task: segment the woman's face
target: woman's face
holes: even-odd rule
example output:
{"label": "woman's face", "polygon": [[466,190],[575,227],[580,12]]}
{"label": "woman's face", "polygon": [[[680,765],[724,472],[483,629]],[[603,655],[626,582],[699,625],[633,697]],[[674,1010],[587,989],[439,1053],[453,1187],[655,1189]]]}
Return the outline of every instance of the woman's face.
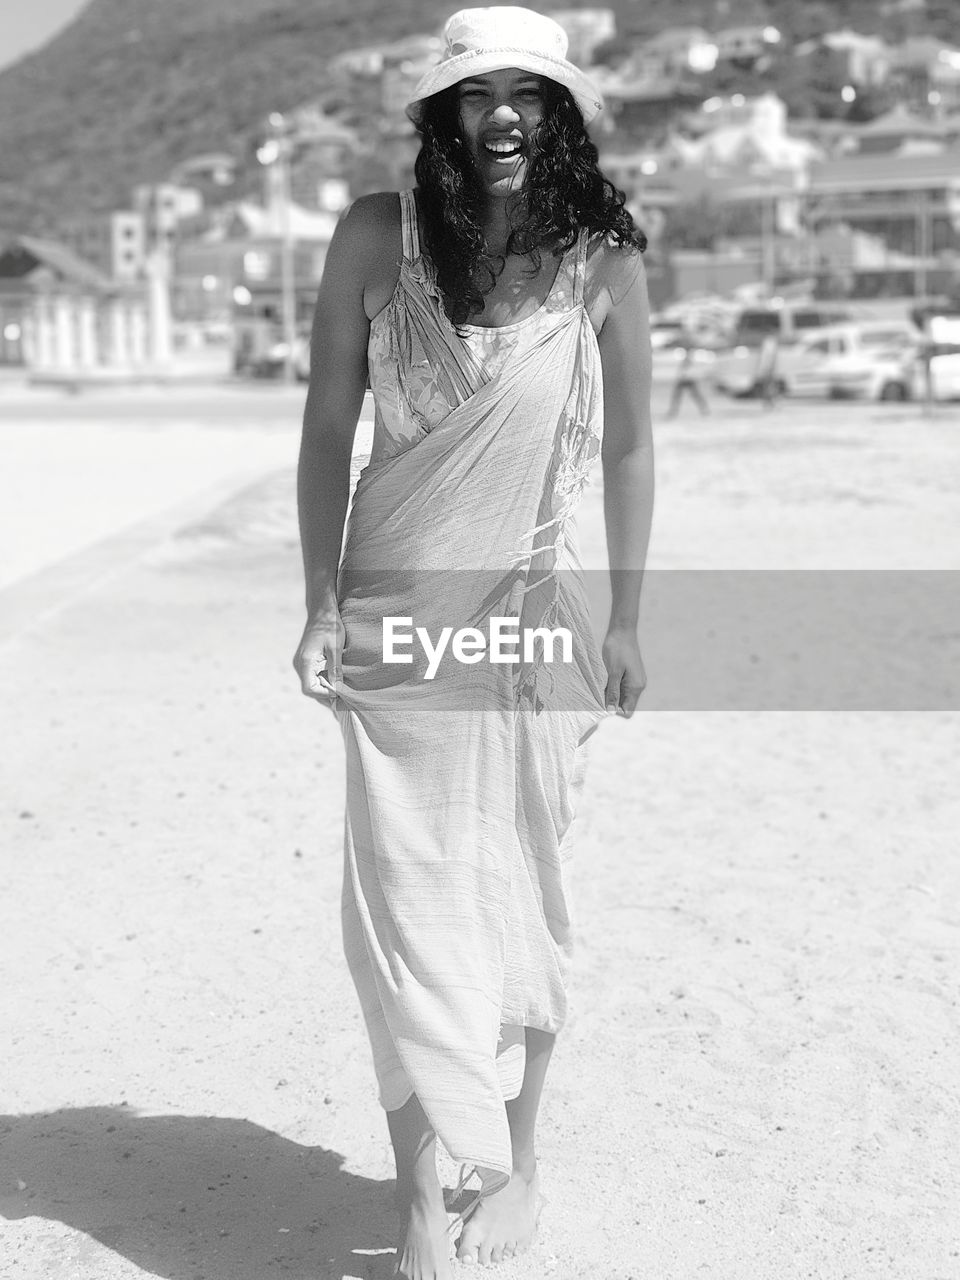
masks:
{"label": "woman's face", "polygon": [[505,197],[521,189],[531,152],[533,133],[544,117],[545,109],[542,77],[516,68],[509,68],[462,81],[457,86],[462,137],[486,189],[490,195]]}

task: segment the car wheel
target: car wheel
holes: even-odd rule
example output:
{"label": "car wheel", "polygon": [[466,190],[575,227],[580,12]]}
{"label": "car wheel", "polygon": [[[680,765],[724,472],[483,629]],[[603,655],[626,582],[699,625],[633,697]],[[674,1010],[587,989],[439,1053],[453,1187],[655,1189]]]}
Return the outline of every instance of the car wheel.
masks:
{"label": "car wheel", "polygon": [[901,402],[908,398],[908,392],[906,387],[902,383],[896,382],[890,382],[883,384],[880,393],[879,400]]}

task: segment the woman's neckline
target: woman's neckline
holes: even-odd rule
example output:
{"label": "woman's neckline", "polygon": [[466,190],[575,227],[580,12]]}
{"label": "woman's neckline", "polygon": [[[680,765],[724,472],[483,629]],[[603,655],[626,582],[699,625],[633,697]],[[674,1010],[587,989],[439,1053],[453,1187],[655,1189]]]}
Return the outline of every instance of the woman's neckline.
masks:
{"label": "woman's neckline", "polygon": [[[488,325],[464,323],[454,326],[457,330],[472,333],[501,333],[513,331],[523,327],[539,317],[547,308],[552,299],[560,278],[561,273],[565,268],[570,249],[558,258],[557,266],[546,295],[534,312],[523,318],[500,325]],[[443,304],[441,299],[440,304],[442,309]]]}
{"label": "woman's neckline", "polygon": [[436,277],[435,265],[423,248],[420,233],[420,214],[415,191],[411,190],[411,201],[413,212],[413,231],[418,256],[411,265],[418,264],[427,272],[436,294],[439,308],[447,322],[456,332],[477,333],[506,333],[522,328],[541,316],[552,299],[570,255],[578,249],[578,241],[558,257],[557,266],[546,294],[534,312],[523,318],[500,325],[487,325],[466,323],[454,324],[446,310]]}

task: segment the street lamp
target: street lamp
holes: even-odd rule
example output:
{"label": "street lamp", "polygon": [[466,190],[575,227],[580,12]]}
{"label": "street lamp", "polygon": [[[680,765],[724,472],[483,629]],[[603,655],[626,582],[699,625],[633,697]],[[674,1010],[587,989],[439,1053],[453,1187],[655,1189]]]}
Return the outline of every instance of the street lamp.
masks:
{"label": "street lamp", "polygon": [[271,112],[267,122],[274,133],[257,149],[257,158],[263,166],[276,165],[277,182],[271,190],[271,206],[279,205],[281,226],[281,249],[280,253],[282,338],[284,349],[284,380],[291,383],[295,381],[296,306],[295,247],[291,218],[291,197],[290,158],[293,142],[287,128],[287,121],[281,112]]}

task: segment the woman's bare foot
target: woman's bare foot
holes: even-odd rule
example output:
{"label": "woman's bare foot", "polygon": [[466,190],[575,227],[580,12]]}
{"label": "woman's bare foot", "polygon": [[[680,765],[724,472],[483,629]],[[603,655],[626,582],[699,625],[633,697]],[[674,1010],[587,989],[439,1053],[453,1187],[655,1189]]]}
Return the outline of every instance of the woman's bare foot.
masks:
{"label": "woman's bare foot", "polygon": [[537,1171],[535,1164],[528,1177],[515,1169],[507,1186],[482,1201],[466,1223],[459,1242],[457,1257],[463,1263],[494,1264],[525,1251],[532,1242],[536,1229],[540,1196]]}
{"label": "woman's bare foot", "polygon": [[452,1267],[449,1254],[448,1218],[444,1206],[442,1191],[438,1180],[435,1187],[415,1190],[409,1195],[398,1194],[401,1223],[400,1240],[396,1256],[395,1280],[452,1280]]}

